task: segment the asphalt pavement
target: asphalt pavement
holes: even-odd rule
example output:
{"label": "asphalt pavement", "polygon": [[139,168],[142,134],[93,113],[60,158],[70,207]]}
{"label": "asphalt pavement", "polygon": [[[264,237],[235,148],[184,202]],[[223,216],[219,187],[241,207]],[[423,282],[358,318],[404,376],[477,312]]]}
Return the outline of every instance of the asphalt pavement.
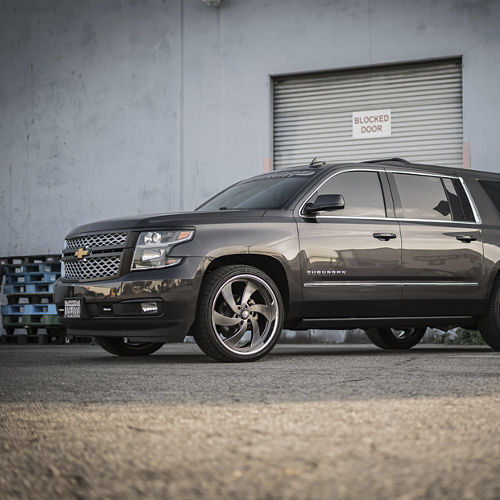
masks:
{"label": "asphalt pavement", "polygon": [[224,364],[211,361],[194,345],[166,345],[152,357],[116,358],[96,346],[82,345],[52,346],[0,346],[0,497],[7,499],[102,499],[169,498],[176,499],[213,498],[256,499],[391,499],[500,499],[500,355],[485,347],[421,345],[407,352],[385,352],[370,345],[281,345],[259,363]]}

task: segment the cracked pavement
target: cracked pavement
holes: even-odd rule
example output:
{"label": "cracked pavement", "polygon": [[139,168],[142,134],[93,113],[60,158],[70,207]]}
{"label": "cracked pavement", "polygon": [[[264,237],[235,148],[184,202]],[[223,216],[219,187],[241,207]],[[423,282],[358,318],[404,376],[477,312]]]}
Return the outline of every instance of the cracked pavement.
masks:
{"label": "cracked pavement", "polygon": [[423,345],[406,352],[384,352],[370,345],[281,345],[260,362],[245,364],[222,364],[213,362],[194,345],[167,345],[152,356],[134,359],[113,357],[96,346],[0,346],[0,489],[3,498],[81,499],[184,498],[316,499],[321,498],[490,499],[500,498],[500,355],[482,346],[445,346]]}

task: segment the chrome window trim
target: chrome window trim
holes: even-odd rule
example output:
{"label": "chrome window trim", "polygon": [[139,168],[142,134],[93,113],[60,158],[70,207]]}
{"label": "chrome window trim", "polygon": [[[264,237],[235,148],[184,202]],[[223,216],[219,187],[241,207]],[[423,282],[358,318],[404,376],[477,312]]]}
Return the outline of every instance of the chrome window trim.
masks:
{"label": "chrome window trim", "polygon": [[374,286],[401,286],[399,287],[409,286],[479,286],[479,283],[475,282],[367,282],[345,281],[320,281],[316,282],[309,282],[304,284],[304,287],[338,286],[367,286],[365,287]]}
{"label": "chrome window trim", "polygon": [[468,199],[470,205],[472,209],[474,218],[475,218],[476,224],[481,224],[481,219],[473,198],[463,178],[461,177],[457,177],[460,181]]}
{"label": "chrome window trim", "polygon": [[[304,202],[300,207],[299,212],[299,216],[303,218],[333,218],[342,219],[394,221],[401,222],[407,221],[414,222],[426,222],[458,224],[476,225],[481,224],[481,218],[469,190],[466,185],[463,178],[456,175],[421,172],[415,172],[403,170],[396,170],[376,168],[372,169],[366,168],[354,168],[343,170],[336,172],[329,176],[315,188],[309,194]],[[350,216],[310,215],[303,213],[303,209],[315,192],[319,190],[323,185],[335,176],[347,172],[381,172],[395,174],[395,173],[433,177],[455,179],[459,180],[465,192],[473,213],[475,222],[465,221],[460,221],[433,219],[414,219],[391,217]]]}

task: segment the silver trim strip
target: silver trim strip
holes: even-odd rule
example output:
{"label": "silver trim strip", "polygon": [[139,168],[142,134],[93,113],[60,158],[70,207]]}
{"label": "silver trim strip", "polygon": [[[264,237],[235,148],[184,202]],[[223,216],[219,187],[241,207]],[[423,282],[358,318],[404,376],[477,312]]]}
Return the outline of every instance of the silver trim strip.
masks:
{"label": "silver trim strip", "polygon": [[405,286],[479,286],[479,282],[403,282],[402,285]]}
{"label": "silver trim strip", "polygon": [[304,287],[340,286],[362,286],[366,287],[377,286],[453,286],[479,286],[479,283],[475,282],[367,282],[345,281],[320,281],[316,282],[308,282],[304,284]]}
{"label": "silver trim strip", "polygon": [[384,321],[389,320],[394,323],[402,320],[407,321],[427,319],[431,325],[434,320],[453,319],[469,319],[473,316],[429,316],[397,316],[365,317],[346,317],[324,318],[303,318],[300,322],[307,323],[329,322],[336,323],[346,323],[353,324],[360,323],[365,324],[372,321]]}
{"label": "silver trim strip", "polygon": [[[475,226],[479,223],[475,222],[459,221],[431,219],[416,219],[402,218],[380,217],[360,217],[354,216],[350,217],[346,216],[327,216],[319,215],[315,217],[318,219],[328,218],[333,219],[344,219],[348,220],[352,219],[357,220],[376,220],[385,221],[402,222],[400,223],[409,222],[420,222],[444,224],[461,225],[463,224],[468,225],[473,225]],[[315,216],[300,215],[304,217],[310,218]]]}
{"label": "silver trim strip", "polygon": [[[481,224],[481,219],[472,197],[462,177],[454,175],[399,170],[395,170],[376,168],[348,168],[335,172],[318,185],[309,195],[299,209],[299,216],[306,218],[314,218],[318,219],[323,218],[344,219],[367,220],[377,220],[403,222],[409,221],[412,222],[429,222],[443,224],[459,224],[474,225]],[[415,219],[383,217],[368,217],[348,216],[308,215],[302,212],[304,207],[314,193],[333,177],[341,173],[350,172],[359,172],[377,172],[406,174],[444,178],[456,179],[460,181],[463,187],[474,214],[475,222],[459,221],[432,219]]]}
{"label": "silver trim strip", "polygon": [[415,171],[397,170],[391,170],[390,167],[384,170],[388,173],[397,173],[401,174],[418,175],[423,176],[440,177],[445,178],[458,179],[459,177],[455,175],[445,174],[441,174],[425,172],[420,171],[420,172]]}

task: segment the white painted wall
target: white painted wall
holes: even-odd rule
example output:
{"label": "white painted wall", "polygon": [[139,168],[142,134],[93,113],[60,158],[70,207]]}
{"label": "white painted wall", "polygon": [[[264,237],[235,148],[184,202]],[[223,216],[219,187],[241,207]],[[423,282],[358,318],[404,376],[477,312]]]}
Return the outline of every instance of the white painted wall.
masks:
{"label": "white painted wall", "polygon": [[423,0],[224,0],[221,8],[208,7],[199,0],[0,0],[0,256],[59,252],[64,235],[74,226],[92,220],[130,214],[189,209],[229,183],[260,172],[272,149],[270,75],[333,69],[452,56],[464,56],[464,139],[471,144],[471,168],[499,171],[500,61],[500,1]]}

